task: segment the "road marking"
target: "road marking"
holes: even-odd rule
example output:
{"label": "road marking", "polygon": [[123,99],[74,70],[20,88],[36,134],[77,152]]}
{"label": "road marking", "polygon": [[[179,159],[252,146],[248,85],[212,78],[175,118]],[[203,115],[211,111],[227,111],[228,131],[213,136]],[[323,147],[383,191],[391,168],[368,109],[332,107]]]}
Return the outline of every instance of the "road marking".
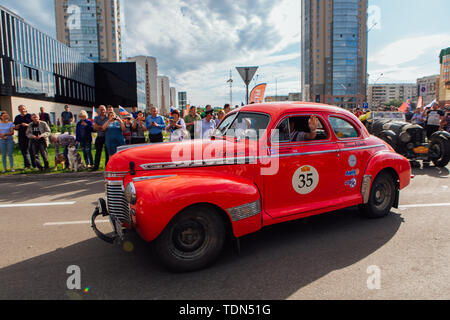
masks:
{"label": "road marking", "polygon": [[71,202],[61,202],[41,203],[34,203],[14,204],[0,204],[0,208],[5,208],[22,207],[26,207],[45,206],[58,206],[69,205],[73,205],[77,202],[73,201]]}
{"label": "road marking", "polygon": [[445,207],[450,206],[450,203],[437,203],[435,204],[421,204],[403,205],[399,206],[399,209],[413,208],[417,208],[434,207]]}
{"label": "road marking", "polygon": [[[91,221],[87,221],[87,220],[85,221],[77,221],[59,222],[54,222],[44,223],[43,226],[53,226],[66,225],[70,225],[87,224],[91,224]],[[98,220],[94,222],[97,224],[100,223],[107,223],[110,221],[108,220]]]}

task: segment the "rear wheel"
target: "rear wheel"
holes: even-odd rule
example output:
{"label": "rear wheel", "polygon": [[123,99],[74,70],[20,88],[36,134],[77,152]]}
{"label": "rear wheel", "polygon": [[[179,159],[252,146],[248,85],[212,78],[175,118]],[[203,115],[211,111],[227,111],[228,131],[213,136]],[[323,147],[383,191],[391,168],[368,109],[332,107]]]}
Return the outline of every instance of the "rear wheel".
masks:
{"label": "rear wheel", "polygon": [[362,211],[367,217],[372,218],[379,218],[387,216],[390,212],[394,204],[395,199],[397,190],[392,175],[386,172],[381,172],[375,179],[372,185],[369,198],[369,202],[361,206]]}
{"label": "rear wheel", "polygon": [[226,232],[224,222],[218,213],[212,208],[202,206],[190,208],[179,214],[173,219],[162,233],[154,242],[154,248],[162,264],[171,270],[181,272],[191,271],[203,268],[214,262],[222,250],[224,245]]}
{"label": "rear wheel", "polygon": [[436,167],[443,167],[447,166],[450,161],[450,141],[440,137],[434,137],[431,142],[429,147],[430,151],[434,156],[431,159]]}

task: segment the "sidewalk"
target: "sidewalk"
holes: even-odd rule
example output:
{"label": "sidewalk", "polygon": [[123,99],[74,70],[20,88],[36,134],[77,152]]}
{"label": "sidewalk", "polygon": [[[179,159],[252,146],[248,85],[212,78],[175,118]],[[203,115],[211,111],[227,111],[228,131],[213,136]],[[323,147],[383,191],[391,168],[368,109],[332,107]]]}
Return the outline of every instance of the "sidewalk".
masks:
{"label": "sidewalk", "polygon": [[73,180],[85,178],[94,178],[99,180],[103,180],[104,175],[104,171],[98,171],[94,172],[80,172],[76,173],[72,172],[64,173],[52,173],[38,174],[40,173],[5,175],[0,175],[0,182],[15,182],[34,181],[55,180],[62,179]]}

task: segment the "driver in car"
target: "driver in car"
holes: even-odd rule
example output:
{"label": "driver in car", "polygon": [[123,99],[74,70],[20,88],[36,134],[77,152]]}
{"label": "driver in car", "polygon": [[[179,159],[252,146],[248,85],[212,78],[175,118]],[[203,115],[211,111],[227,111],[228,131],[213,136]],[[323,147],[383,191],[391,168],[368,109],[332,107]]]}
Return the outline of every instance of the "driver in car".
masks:
{"label": "driver in car", "polygon": [[[305,129],[299,129],[299,122],[298,120],[297,122],[295,118],[290,118],[289,120],[290,132],[290,141],[292,142],[297,141],[314,140],[316,137],[316,132],[318,125],[319,119],[315,116],[311,116],[308,121],[308,124],[309,132],[305,131],[308,130],[302,131]],[[304,123],[302,127],[301,125],[300,128],[304,127]]]}

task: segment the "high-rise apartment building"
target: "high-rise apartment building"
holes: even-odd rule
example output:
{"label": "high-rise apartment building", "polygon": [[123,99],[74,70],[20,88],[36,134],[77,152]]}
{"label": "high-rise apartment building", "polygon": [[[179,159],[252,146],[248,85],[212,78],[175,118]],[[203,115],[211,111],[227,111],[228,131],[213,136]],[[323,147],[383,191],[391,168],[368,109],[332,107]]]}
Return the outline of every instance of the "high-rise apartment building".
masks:
{"label": "high-rise apartment building", "polygon": [[170,87],[170,106],[174,108],[177,108],[177,103],[176,88],[174,87]]}
{"label": "high-rise apartment building", "polygon": [[387,103],[393,100],[399,100],[404,101],[409,98],[411,101],[416,102],[418,97],[417,96],[417,87],[415,83],[391,83],[389,84],[374,84],[368,85],[367,96],[367,101],[370,107],[383,107]]}
{"label": "high-rise apartment building", "polygon": [[418,95],[423,97],[424,104],[427,105],[434,101],[437,97],[439,88],[439,81],[440,75],[431,75],[433,76],[428,76],[417,79],[417,85]]}
{"label": "high-rise apartment building", "polygon": [[351,108],[362,104],[365,100],[367,80],[367,0],[302,0],[302,92],[304,101],[311,101],[337,105],[344,107]]}
{"label": "high-rise apartment building", "polygon": [[170,89],[169,78],[166,76],[158,76],[157,79],[157,87],[158,101],[156,105],[159,109],[159,113],[162,115],[168,115],[170,111]]}
{"label": "high-rise apartment building", "polygon": [[145,71],[146,85],[145,83],[146,89],[146,101],[147,103],[146,108],[148,111],[151,105],[158,106],[157,80],[158,70],[157,61],[154,57],[140,56],[131,57],[126,60],[130,62],[135,62]]}
{"label": "high-rise apartment building", "polygon": [[122,44],[121,23],[120,0],[55,0],[55,8],[57,39],[68,46],[76,49],[83,55],[88,57],[94,61],[101,62],[119,62],[123,60]]}
{"label": "high-rise apartment building", "polygon": [[440,74],[439,85],[438,100],[441,106],[450,105],[450,47],[445,49],[441,50],[440,57],[440,62],[441,70]]}
{"label": "high-rise apartment building", "polygon": [[187,99],[187,92],[183,91],[184,92],[178,92],[178,106],[179,106],[181,110],[185,110],[187,107],[188,102]]}

